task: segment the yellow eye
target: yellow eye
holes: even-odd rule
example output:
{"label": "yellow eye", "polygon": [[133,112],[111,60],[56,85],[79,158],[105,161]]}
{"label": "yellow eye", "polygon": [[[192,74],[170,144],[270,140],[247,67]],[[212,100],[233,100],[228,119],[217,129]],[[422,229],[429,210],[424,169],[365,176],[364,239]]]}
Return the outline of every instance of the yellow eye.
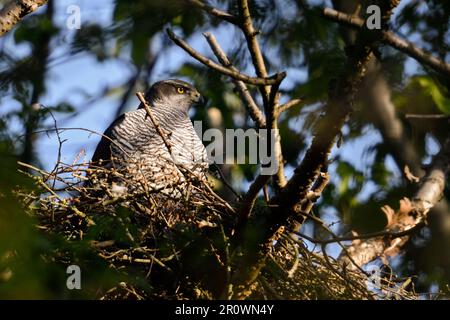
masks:
{"label": "yellow eye", "polygon": [[177,90],[178,93],[181,94],[185,93],[185,89],[181,87],[178,87]]}

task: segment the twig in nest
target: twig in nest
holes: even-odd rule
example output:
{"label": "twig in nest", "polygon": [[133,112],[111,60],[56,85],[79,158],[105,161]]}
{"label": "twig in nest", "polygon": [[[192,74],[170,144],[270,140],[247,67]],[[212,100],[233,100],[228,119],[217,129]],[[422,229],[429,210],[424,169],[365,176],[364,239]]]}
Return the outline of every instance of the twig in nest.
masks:
{"label": "twig in nest", "polygon": [[138,98],[142,103],[155,128],[158,133],[161,137],[170,154],[172,155],[172,146],[171,144],[167,139],[165,135],[160,127],[159,123],[152,113],[150,105],[148,103],[141,92],[137,92],[136,94]]}

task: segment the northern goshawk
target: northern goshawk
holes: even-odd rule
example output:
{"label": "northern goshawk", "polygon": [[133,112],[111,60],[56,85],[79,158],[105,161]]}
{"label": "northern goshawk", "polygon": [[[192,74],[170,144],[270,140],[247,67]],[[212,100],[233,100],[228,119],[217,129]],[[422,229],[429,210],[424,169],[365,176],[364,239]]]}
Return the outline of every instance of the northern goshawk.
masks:
{"label": "northern goshawk", "polygon": [[[129,192],[146,188],[160,192],[173,192],[173,186],[182,183],[185,179],[186,171],[194,174],[201,179],[205,178],[205,173],[208,167],[206,150],[195,131],[188,114],[191,107],[202,100],[200,93],[190,84],[180,80],[171,79],[157,82],[146,92],[145,97],[157,122],[167,141],[171,146],[172,154],[153,123],[142,103],[137,110],[127,112],[114,121],[106,130],[94,153],[90,166],[110,169],[120,173],[113,179],[108,175],[108,182],[115,181]],[[123,179],[116,178],[120,175]]]}

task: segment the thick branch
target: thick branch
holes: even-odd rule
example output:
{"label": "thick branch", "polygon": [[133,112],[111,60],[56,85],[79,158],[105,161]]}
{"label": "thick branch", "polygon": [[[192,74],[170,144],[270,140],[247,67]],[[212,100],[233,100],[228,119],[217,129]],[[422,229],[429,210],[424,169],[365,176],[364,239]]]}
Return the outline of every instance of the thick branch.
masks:
{"label": "thick branch", "polygon": [[367,115],[380,132],[392,155],[400,171],[404,170],[407,165],[414,175],[418,176],[422,176],[424,172],[421,168],[421,160],[414,145],[407,135],[404,128],[403,124],[397,115],[395,106],[392,101],[391,91],[385,78],[382,73],[380,64],[373,58],[368,67],[368,74],[364,89],[361,96],[362,99],[367,102]]}
{"label": "thick branch", "polygon": [[[436,71],[445,75],[450,76],[450,65],[417,47],[412,43],[397,36],[391,31],[382,30],[382,41],[397,49],[413,58],[419,62],[424,64],[430,67]],[[360,18],[337,11],[330,8],[325,8],[323,12],[324,16],[332,20],[343,24],[351,28],[360,29],[364,26],[364,20],[360,19]]]}
{"label": "thick branch", "polygon": [[398,37],[392,32],[388,31],[383,33],[384,38],[383,39],[386,43],[415,59],[420,62],[432,68],[436,71],[446,75],[450,77],[450,64],[446,63],[423,50],[417,47],[412,43],[406,40],[402,39]]}
{"label": "thick branch", "polygon": [[270,77],[263,77],[265,78],[257,77],[251,77],[242,73],[231,70],[216,63],[202,55],[195,50],[191,47],[183,40],[175,35],[170,29],[167,29],[167,33],[170,39],[176,44],[186,51],[190,55],[197,60],[202,63],[206,66],[232,78],[238,80],[242,81],[249,84],[256,85],[270,85],[275,84],[281,82],[285,78],[286,74],[285,72],[278,73]]}
{"label": "thick branch", "polygon": [[[242,99],[246,105],[251,117],[259,128],[267,127],[266,121],[264,116],[250,94],[245,84],[241,81],[234,79],[232,79]],[[253,207],[253,205],[260,190],[268,181],[270,177],[264,177],[259,176],[253,183],[244,198],[241,207],[241,217],[244,218],[248,217]],[[278,108],[278,100],[279,96],[278,91],[278,84],[271,87],[271,93],[266,109],[266,117],[268,120],[268,127],[272,129],[277,129]],[[225,67],[237,72],[239,71],[233,66],[213,35],[209,33],[203,33],[211,48],[221,64]],[[276,176],[276,180],[279,186],[283,188],[286,183],[285,181],[283,159],[281,149],[280,137],[276,135],[275,147],[274,151],[278,162],[278,168]],[[264,184],[260,182],[264,180]]]}
{"label": "thick branch", "polygon": [[[434,157],[432,163],[425,176],[421,181],[420,187],[411,200],[405,198],[400,201],[400,209],[396,212],[388,206],[381,208],[387,217],[388,221],[386,229],[387,233],[396,233],[405,232],[425,223],[428,215],[429,210],[439,202],[443,196],[445,185],[450,169],[450,138],[448,138],[438,155]],[[387,237],[379,237],[364,241],[354,241],[351,246],[347,249],[349,256],[342,254],[340,260],[344,263],[348,263],[349,257],[353,260],[360,266],[361,266],[379,257],[394,256],[398,254],[404,245],[409,239],[410,235],[407,233],[405,236],[394,239]]]}
{"label": "thick branch", "polygon": [[[230,62],[212,35],[206,33],[205,35],[213,51],[223,66],[223,69],[218,69],[216,64],[212,61],[202,56],[196,52],[180,39],[176,39],[174,34],[168,31],[169,37],[192,56],[206,65],[220,72],[233,78],[235,85],[251,116],[259,128],[265,127],[269,129],[277,129],[277,118],[280,113],[277,113],[279,96],[278,91],[279,84],[285,76],[285,72],[277,74],[271,78],[278,77],[279,81],[272,82],[258,83],[246,81],[243,77],[239,77],[241,74]],[[237,22],[234,16],[230,17],[229,14],[205,5],[203,2],[187,0],[190,3],[199,7],[212,15],[223,19],[234,24],[240,28],[244,34],[256,73],[259,79],[269,79],[263,57],[256,36],[258,33],[254,28],[247,0],[238,0],[239,18]],[[284,163],[282,155],[280,138],[277,134],[274,151],[278,162],[278,169],[274,178],[275,184],[278,189],[285,186],[286,180],[284,173]],[[245,86],[244,82],[258,85],[262,96],[266,116],[264,117]],[[251,210],[252,205],[247,209]],[[254,203],[255,198],[250,203]]]}
{"label": "thick branch", "polygon": [[355,94],[363,76],[367,63],[372,55],[371,51],[368,46],[359,44],[359,52],[349,59],[346,69],[348,73],[340,77],[335,87],[330,90],[329,95],[329,100],[326,107],[326,112],[324,116],[320,118],[314,132],[314,137],[312,143],[300,165],[295,169],[294,174],[280,194],[272,199],[271,204],[280,209],[274,210],[274,217],[281,222],[289,216],[294,215],[299,208],[297,207],[298,201],[304,198],[319,174],[322,167],[327,166],[328,162],[328,156],[336,140],[345,121],[351,112]]}
{"label": "thick branch", "polygon": [[[241,27],[247,41],[248,47],[256,73],[258,76],[263,78],[267,77],[267,72],[263,57],[256,36],[258,34],[254,28],[251,17],[247,0],[239,0],[238,5],[242,21],[242,25]],[[268,90],[266,93],[268,94]]]}
{"label": "thick branch", "polygon": [[9,31],[25,16],[33,12],[43,5],[47,3],[47,0],[14,0],[6,4],[0,11],[0,36],[2,36]]}

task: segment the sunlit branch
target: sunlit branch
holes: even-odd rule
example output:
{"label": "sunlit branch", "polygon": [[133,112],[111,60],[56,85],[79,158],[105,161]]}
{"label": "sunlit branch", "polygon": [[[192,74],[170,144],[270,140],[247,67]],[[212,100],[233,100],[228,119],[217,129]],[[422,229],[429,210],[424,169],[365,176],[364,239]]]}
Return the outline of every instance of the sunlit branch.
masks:
{"label": "sunlit branch", "polygon": [[270,77],[260,78],[262,77],[251,77],[247,75],[229,69],[218,64],[202,55],[195,50],[191,47],[183,40],[175,35],[170,29],[167,29],[167,33],[170,39],[176,44],[183,49],[190,55],[197,60],[202,63],[206,66],[219,72],[223,74],[252,85],[270,85],[278,83],[284,79],[286,75],[285,72],[278,73]]}
{"label": "sunlit branch", "polygon": [[[450,76],[450,64],[435,57],[416,46],[412,43],[395,35],[392,31],[382,30],[382,36],[381,40],[387,44],[410,56],[419,62],[428,66],[440,73]],[[357,17],[340,12],[330,8],[325,8],[323,11],[324,16],[334,21],[355,29],[361,29],[364,25],[364,20]]]}
{"label": "sunlit branch", "polygon": [[[251,117],[254,122],[261,128],[265,127],[266,123],[264,116],[257,104],[256,104],[247,87],[243,81],[237,80],[233,78],[233,82]],[[225,67],[235,72],[239,72],[237,68],[232,64],[224,52],[221,48],[213,34],[209,33],[204,33],[204,35],[214,53],[221,64]]]}
{"label": "sunlit branch", "polygon": [[0,11],[0,36],[2,36],[13,28],[22,18],[31,13],[35,11],[41,6],[47,3],[47,0],[13,0],[4,5],[4,6]]}
{"label": "sunlit branch", "polygon": [[276,113],[279,115],[284,112],[295,106],[296,106],[302,102],[302,99],[292,99],[286,103],[281,105],[277,108]]}
{"label": "sunlit branch", "polygon": [[207,12],[207,13],[220,19],[226,21],[235,25],[238,25],[239,23],[238,19],[234,16],[229,13],[226,12],[213,7],[209,5],[203,1],[197,0],[185,0],[187,3]]}
{"label": "sunlit branch", "polygon": [[450,136],[446,141],[441,150],[433,159],[431,164],[428,168],[426,175],[421,180],[420,187],[411,199],[405,198],[400,201],[400,207],[396,212],[388,206],[384,206],[382,210],[386,216],[388,221],[385,232],[389,235],[399,235],[393,239],[386,240],[386,236],[382,234],[375,238],[368,239],[367,241],[355,240],[347,249],[349,254],[341,255],[340,260],[346,263],[349,257],[361,266],[381,256],[395,256],[409,239],[411,231],[419,228],[426,224],[429,211],[442,199],[446,183],[450,170]]}

